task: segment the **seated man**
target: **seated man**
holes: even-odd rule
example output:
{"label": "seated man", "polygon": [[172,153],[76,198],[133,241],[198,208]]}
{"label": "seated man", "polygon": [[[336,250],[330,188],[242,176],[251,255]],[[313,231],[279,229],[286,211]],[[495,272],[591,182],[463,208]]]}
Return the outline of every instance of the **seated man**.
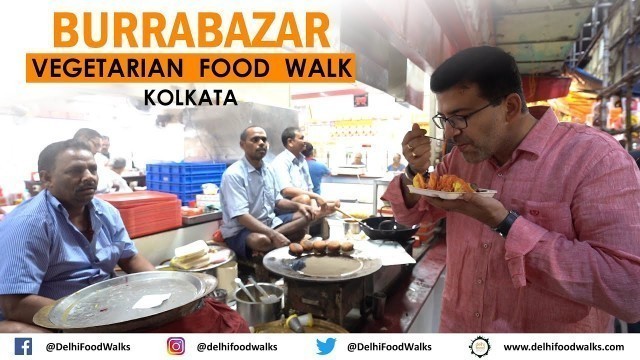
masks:
{"label": "seated man", "polygon": [[102,146],[102,135],[95,130],[87,128],[81,128],[73,136],[73,140],[81,142],[88,146],[98,167],[98,185],[96,189],[96,193],[101,194],[113,192],[112,190],[114,184],[112,180],[116,177],[116,174],[107,167],[108,160],[102,154],[98,155]]}
{"label": "seated man", "polygon": [[276,173],[283,197],[299,203],[310,205],[315,208],[316,203],[320,207],[320,211],[316,211],[317,215],[326,215],[336,210],[335,207],[339,207],[339,202],[328,202],[318,194],[313,191],[313,184],[310,174],[309,167],[302,152],[305,148],[304,136],[298,127],[288,127],[283,132],[281,138],[283,144],[285,148],[273,161],[271,165]]}
{"label": "seated man", "polygon": [[39,155],[38,166],[44,190],[12,211],[0,224],[0,248],[6,249],[0,257],[0,332],[26,332],[45,331],[33,324],[32,318],[38,310],[60,298],[93,284],[113,277],[116,264],[128,273],[155,270],[154,266],[139,254],[125,229],[118,211],[108,203],[94,197],[98,181],[97,168],[92,151],[85,143],[71,140],[49,144]]}
{"label": "seated man", "polygon": [[[263,159],[267,153],[269,147],[265,130],[259,127],[253,126],[244,130],[240,137],[240,146],[244,150],[245,156],[231,165],[222,176],[221,189],[221,201],[223,205],[223,224],[221,228],[221,234],[227,244],[240,258],[252,258],[252,251],[267,252],[275,248],[286,246],[292,241],[299,241],[305,236],[305,229],[314,216],[310,206],[284,199],[280,193],[278,184],[273,169],[264,163]],[[277,216],[274,212],[275,208],[288,213]]]}
{"label": "seated man", "polygon": [[387,171],[394,172],[399,172],[404,170],[405,169],[405,165],[401,163],[401,156],[398,152],[393,156],[393,160],[392,164],[388,165],[387,170]]}
{"label": "seated man", "polygon": [[98,174],[100,179],[99,183],[104,185],[104,191],[108,193],[129,193],[133,191],[129,186],[126,181],[121,175],[124,170],[126,164],[126,160],[122,158],[117,158],[110,162],[108,166],[98,170]]}
{"label": "seated man", "polygon": [[359,152],[354,155],[354,160],[352,163],[352,165],[366,166],[366,165],[363,161],[362,163],[363,154]]}

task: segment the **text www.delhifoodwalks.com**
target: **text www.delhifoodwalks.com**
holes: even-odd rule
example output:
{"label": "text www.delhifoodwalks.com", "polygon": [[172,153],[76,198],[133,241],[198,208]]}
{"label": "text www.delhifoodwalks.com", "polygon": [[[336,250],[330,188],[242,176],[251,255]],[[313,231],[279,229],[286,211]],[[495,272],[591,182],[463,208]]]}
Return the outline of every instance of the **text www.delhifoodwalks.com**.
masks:
{"label": "text www.delhifoodwalks.com", "polygon": [[131,351],[130,345],[122,343],[109,343],[103,342],[98,344],[76,343],[47,343],[46,348],[47,352],[62,351],[117,351]]}
{"label": "text www.delhifoodwalks.com", "polygon": [[246,344],[226,343],[219,342],[221,343],[198,343],[197,347],[197,351],[201,352],[210,351],[274,351],[278,350],[277,344],[266,343],[260,344],[256,344],[250,343]]}
{"label": "text www.delhifoodwalks.com", "polygon": [[432,349],[431,345],[420,342],[421,343],[411,343],[389,344],[383,342],[373,343],[352,343],[354,342],[348,344],[347,350],[350,352],[363,351],[367,352],[368,351],[431,351]]}
{"label": "text www.delhifoodwalks.com", "polygon": [[592,342],[587,344],[571,343],[573,344],[561,344],[557,342],[551,343],[547,342],[535,343],[528,345],[504,345],[504,350],[507,351],[624,351],[624,345],[604,345],[596,344]]}

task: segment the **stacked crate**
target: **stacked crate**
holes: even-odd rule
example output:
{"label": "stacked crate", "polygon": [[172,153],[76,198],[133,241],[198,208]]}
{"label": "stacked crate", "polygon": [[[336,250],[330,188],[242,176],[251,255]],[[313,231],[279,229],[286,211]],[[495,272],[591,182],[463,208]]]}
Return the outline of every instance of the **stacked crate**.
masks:
{"label": "stacked crate", "polygon": [[177,195],[180,199],[183,205],[188,205],[189,202],[195,200],[197,194],[202,194],[202,185],[206,183],[213,183],[220,186],[222,175],[226,169],[226,164],[220,163],[199,163],[182,162],[178,163],[166,163],[148,164],[146,168],[146,182],[148,190],[160,191]]}
{"label": "stacked crate", "polygon": [[122,193],[100,194],[96,196],[108,202],[119,210],[125,227],[130,237],[134,238],[150,234],[153,234],[171,229],[179,228],[182,224],[182,220],[180,208],[181,201],[174,195],[151,191],[138,191],[131,193]]}

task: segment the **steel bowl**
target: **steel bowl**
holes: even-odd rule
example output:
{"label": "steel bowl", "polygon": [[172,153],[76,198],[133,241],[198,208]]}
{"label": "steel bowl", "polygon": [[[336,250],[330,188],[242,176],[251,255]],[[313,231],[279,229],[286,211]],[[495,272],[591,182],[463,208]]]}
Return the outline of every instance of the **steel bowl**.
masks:
{"label": "steel bowl", "polygon": [[251,301],[241,288],[236,289],[235,295],[237,307],[237,311],[248,323],[251,326],[277,320],[282,310],[282,299],[284,295],[284,290],[270,283],[258,283],[261,288],[269,295],[275,295],[280,300],[274,303],[263,303],[260,299],[261,293],[256,289],[254,285],[245,285],[246,288],[258,302]]}

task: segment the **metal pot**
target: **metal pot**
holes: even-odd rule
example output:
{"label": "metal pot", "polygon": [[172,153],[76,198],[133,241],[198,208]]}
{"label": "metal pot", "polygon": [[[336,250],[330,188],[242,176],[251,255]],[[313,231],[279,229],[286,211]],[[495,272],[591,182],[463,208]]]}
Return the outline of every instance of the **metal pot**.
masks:
{"label": "metal pot", "polygon": [[410,227],[396,222],[394,217],[372,217],[361,221],[360,222],[361,228],[369,238],[373,239],[390,240],[396,241],[400,243],[405,243],[411,239],[419,229],[419,225],[414,225]]}
{"label": "metal pot", "polygon": [[251,326],[277,320],[282,310],[282,300],[285,292],[280,288],[270,283],[259,283],[259,286],[268,294],[277,296],[280,301],[274,303],[266,304],[259,301],[261,294],[255,287],[254,285],[246,285],[245,287],[258,302],[252,302],[244,292],[242,289],[237,288],[235,294],[237,306],[237,311],[248,323]]}

